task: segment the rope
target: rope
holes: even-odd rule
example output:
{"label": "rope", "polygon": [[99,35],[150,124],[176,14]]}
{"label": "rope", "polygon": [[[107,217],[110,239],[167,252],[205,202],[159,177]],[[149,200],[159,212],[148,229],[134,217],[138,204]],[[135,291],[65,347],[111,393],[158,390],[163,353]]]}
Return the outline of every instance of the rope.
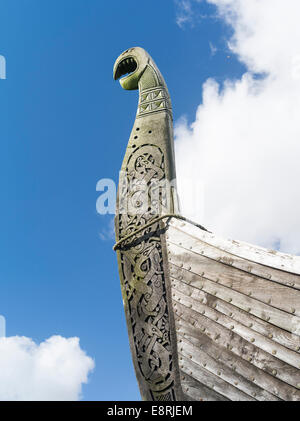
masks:
{"label": "rope", "polygon": [[116,251],[121,245],[121,244],[137,234],[141,232],[152,225],[163,219],[167,218],[171,218],[173,217],[184,221],[190,223],[199,228],[203,230],[207,231],[205,228],[198,224],[181,215],[177,214],[171,214],[165,214],[155,218],[151,221],[133,232],[122,238],[113,246],[113,250]]}

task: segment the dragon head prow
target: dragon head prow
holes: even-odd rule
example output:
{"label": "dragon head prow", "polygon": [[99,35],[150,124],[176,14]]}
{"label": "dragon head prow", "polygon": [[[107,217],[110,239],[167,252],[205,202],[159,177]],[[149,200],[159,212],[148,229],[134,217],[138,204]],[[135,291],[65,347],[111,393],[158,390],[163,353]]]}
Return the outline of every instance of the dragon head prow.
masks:
{"label": "dragon head prow", "polygon": [[119,56],[114,65],[113,74],[114,79],[116,80],[120,79],[120,83],[123,89],[130,90],[134,90],[138,89],[138,83],[142,75],[145,70],[147,65],[151,59],[150,55],[141,47],[133,47],[125,51]]}

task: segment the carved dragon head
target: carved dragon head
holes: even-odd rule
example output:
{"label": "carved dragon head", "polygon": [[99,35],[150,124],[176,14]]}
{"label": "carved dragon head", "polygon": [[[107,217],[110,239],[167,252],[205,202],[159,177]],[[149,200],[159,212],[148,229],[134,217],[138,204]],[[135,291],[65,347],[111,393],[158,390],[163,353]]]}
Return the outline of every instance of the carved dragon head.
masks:
{"label": "carved dragon head", "polygon": [[142,48],[138,47],[133,47],[125,51],[119,56],[114,65],[113,74],[114,79],[116,80],[120,79],[120,83],[123,89],[132,90],[155,87],[156,86],[165,85],[164,79],[150,55]]}

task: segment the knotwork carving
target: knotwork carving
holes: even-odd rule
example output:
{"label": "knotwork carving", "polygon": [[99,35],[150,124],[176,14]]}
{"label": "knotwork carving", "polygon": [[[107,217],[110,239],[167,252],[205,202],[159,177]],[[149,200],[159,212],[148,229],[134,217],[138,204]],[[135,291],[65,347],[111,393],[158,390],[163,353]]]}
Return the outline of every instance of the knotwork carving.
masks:
{"label": "knotwork carving", "polygon": [[[170,325],[165,283],[159,221],[143,231],[137,236],[130,239],[127,243],[123,244],[120,252],[121,262],[123,296],[127,301],[127,307],[129,313],[138,369],[147,385],[154,400],[172,400],[174,396],[173,386],[174,380],[172,373],[172,358],[170,338]],[[160,182],[165,179],[164,164],[164,155],[161,149],[155,145],[141,145],[129,156],[123,182],[119,184],[121,188],[120,196],[127,198],[127,210],[119,214],[119,237],[122,238],[156,218],[158,210],[164,209],[166,199],[164,191],[159,192],[157,206],[153,206],[149,192],[149,185],[155,181]],[[151,202],[153,207],[148,207]]]}

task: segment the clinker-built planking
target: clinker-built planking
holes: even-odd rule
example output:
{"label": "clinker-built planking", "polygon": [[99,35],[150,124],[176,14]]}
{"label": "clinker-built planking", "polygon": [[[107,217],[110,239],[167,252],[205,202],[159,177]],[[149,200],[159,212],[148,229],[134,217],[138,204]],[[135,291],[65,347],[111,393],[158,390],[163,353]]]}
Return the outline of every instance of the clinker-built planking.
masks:
{"label": "clinker-built planking", "polygon": [[220,401],[225,400],[300,401],[300,258],[253,246],[240,242],[221,239],[178,215],[173,144],[172,110],[169,94],[163,78],[153,60],[145,50],[136,46],[121,54],[114,65],[114,79],[129,74],[119,81],[124,89],[139,89],[138,110],[121,169],[115,222],[119,271],[130,345],[137,379],[143,400],[171,401],[186,400]]}

